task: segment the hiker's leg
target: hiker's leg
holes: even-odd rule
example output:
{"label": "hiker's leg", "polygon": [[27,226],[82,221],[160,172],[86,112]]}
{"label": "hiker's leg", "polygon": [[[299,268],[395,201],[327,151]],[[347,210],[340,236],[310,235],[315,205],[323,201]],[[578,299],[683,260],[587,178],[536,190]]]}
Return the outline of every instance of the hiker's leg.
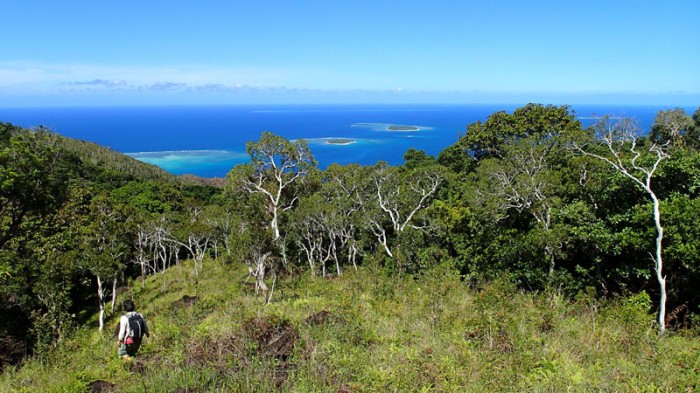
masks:
{"label": "hiker's leg", "polygon": [[119,347],[118,350],[118,355],[121,357],[128,354],[128,350],[127,345],[122,343]]}
{"label": "hiker's leg", "polygon": [[125,353],[132,357],[135,356],[139,349],[141,344],[140,340],[136,340],[131,344],[125,345]]}

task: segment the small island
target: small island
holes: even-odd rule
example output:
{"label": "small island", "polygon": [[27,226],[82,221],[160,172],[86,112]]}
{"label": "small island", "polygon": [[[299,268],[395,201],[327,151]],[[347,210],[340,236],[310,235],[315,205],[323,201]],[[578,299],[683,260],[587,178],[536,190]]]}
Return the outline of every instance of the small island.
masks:
{"label": "small island", "polygon": [[390,125],[387,127],[387,131],[420,131],[420,128],[415,126],[405,125]]}
{"label": "small island", "polygon": [[352,139],[348,139],[334,138],[335,139],[330,139],[326,140],[327,145],[328,144],[337,145],[348,145],[356,142]]}

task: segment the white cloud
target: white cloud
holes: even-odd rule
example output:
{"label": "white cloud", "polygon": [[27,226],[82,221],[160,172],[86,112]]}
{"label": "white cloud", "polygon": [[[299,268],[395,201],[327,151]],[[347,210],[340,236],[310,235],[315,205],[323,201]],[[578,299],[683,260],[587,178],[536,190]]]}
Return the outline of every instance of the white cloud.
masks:
{"label": "white cloud", "polygon": [[283,69],[248,67],[166,66],[126,66],[83,64],[51,64],[32,62],[0,62],[0,105],[46,105],[105,104],[164,103],[225,103],[372,102],[530,102],[618,102],[637,97],[636,101],[654,100],[674,103],[697,102],[698,93],[626,91],[618,98],[613,93],[591,89],[587,91],[527,91],[504,87],[497,89],[462,87],[426,89],[395,81],[390,78],[362,81],[349,85],[342,85],[341,80],[348,81],[330,72],[307,69]]}
{"label": "white cloud", "polygon": [[84,86],[105,86],[107,87],[126,86],[127,82],[123,80],[117,80],[94,79],[87,81],[78,81],[66,82],[65,84],[71,85]]}
{"label": "white cloud", "polygon": [[189,66],[127,66],[80,64],[51,64],[32,62],[0,62],[0,86],[12,86],[25,85],[29,86],[44,85],[52,85],[57,86],[69,84],[76,86],[124,86],[127,80],[131,86],[146,86],[151,85],[156,88],[163,88],[162,83],[172,83],[192,85],[283,85],[304,73],[300,70],[287,70],[258,67],[225,67]]}
{"label": "white cloud", "polygon": [[187,83],[173,82],[158,82],[144,86],[139,86],[139,89],[149,90],[156,91],[178,91],[183,89],[187,87]]}

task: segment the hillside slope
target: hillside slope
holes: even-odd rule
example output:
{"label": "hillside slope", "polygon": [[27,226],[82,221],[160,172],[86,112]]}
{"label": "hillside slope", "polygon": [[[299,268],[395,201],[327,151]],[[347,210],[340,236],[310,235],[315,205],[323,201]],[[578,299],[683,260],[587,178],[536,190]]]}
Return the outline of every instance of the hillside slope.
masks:
{"label": "hillside slope", "polygon": [[85,392],[109,388],[121,392],[247,392],[292,391],[296,392],[475,391],[690,391],[700,389],[700,343],[689,331],[673,333],[661,340],[656,335],[647,295],[639,295],[604,304],[582,293],[574,303],[553,294],[524,294],[503,281],[478,289],[469,288],[447,268],[430,271],[419,279],[389,277],[369,266],[333,279],[278,278],[270,305],[250,288],[243,266],[225,266],[219,261],[207,260],[204,271],[196,277],[187,263],[169,269],[164,275],[151,276],[143,288],[138,281],[119,298],[133,298],[151,326],[152,337],[146,340],[138,357],[131,363],[117,358],[115,341],[111,334],[120,313],[115,313],[108,322],[109,332],[98,334],[95,323],[83,328],[44,358],[30,360],[20,369],[0,375],[0,391]]}
{"label": "hillside slope", "polygon": [[102,178],[111,176],[118,179],[129,180],[154,180],[170,182],[180,182],[177,177],[156,166],[139,161],[121,153],[105,147],[93,143],[61,136],[57,136],[57,146],[73,154],[81,160],[83,173],[89,176],[93,173]]}

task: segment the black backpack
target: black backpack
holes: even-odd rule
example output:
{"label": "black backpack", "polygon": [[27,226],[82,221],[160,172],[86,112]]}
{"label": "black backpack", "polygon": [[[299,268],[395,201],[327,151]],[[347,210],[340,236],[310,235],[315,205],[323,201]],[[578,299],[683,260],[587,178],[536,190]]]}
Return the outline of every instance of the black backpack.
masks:
{"label": "black backpack", "polygon": [[136,339],[140,339],[144,336],[145,332],[145,324],[144,320],[140,314],[136,313],[126,317],[128,318],[129,327],[128,336]]}

